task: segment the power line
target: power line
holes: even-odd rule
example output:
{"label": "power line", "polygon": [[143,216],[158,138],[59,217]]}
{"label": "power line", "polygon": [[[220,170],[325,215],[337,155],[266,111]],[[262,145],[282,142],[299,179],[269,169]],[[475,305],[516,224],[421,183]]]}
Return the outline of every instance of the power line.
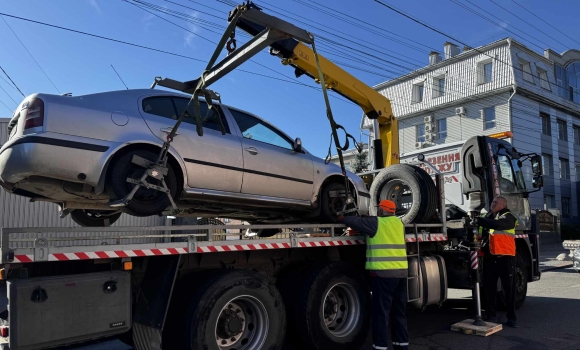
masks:
{"label": "power line", "polygon": [[18,104],[7,92],[2,86],[0,86],[0,90],[1,88],[5,93],[14,103],[18,105]]}
{"label": "power line", "polygon": [[524,19],[518,16],[517,15],[500,4],[499,4],[493,0],[489,0],[497,6],[501,8],[515,17],[519,19],[530,26],[531,27],[535,29],[539,32],[547,36],[553,40],[557,42],[566,48],[568,46],[551,36],[546,33],[542,30],[533,25]]}
{"label": "power line", "polygon": [[8,23],[3,16],[0,16],[4,22],[12,32],[14,35],[25,49],[40,69],[50,82],[57,91],[60,94],[59,90],[54,83],[50,78],[31,53],[18,36],[12,28]]}
{"label": "power line", "polygon": [[13,113],[13,112],[1,99],[0,102],[11,112],[9,113]]}
{"label": "power line", "polygon": [[562,34],[576,43],[580,45],[580,42],[569,36],[565,33],[561,31],[549,23],[526,8],[518,3],[514,0],[511,1],[515,3],[515,4],[529,13],[535,17],[551,27],[557,31]]}
{"label": "power line", "polygon": [[129,89],[121,77],[116,70],[112,64],[111,65],[112,69],[113,69],[123,84],[126,88],[128,91]]}
{"label": "power line", "polygon": [[8,79],[12,82],[13,86],[21,93],[24,98],[25,96],[23,92],[22,94],[22,92],[10,77],[2,67],[0,65],[0,68],[4,73]]}

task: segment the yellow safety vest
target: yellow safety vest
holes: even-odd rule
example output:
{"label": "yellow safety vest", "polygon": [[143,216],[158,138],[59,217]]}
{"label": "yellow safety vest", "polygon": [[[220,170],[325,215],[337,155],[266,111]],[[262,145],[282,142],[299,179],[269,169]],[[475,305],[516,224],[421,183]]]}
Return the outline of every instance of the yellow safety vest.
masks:
{"label": "yellow safety vest", "polygon": [[377,231],[374,237],[367,236],[366,245],[366,263],[365,268],[369,270],[385,270],[394,271],[398,270],[407,272],[408,265],[404,230],[404,226],[400,219],[394,216],[388,217],[378,217],[378,226]]}

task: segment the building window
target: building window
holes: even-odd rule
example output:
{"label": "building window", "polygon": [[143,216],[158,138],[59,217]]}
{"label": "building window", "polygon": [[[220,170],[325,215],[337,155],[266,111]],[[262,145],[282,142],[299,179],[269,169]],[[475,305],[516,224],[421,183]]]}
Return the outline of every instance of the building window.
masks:
{"label": "building window", "polygon": [[425,125],[423,124],[421,125],[417,125],[416,128],[416,142],[425,142]]}
{"label": "building window", "polygon": [[580,145],[580,127],[576,125],[573,126],[574,140],[574,144],[576,145]]}
{"label": "building window", "polygon": [[558,128],[558,136],[559,140],[567,141],[567,125],[566,121],[559,119],[557,120]]}
{"label": "building window", "polygon": [[434,85],[433,98],[435,98],[440,97],[445,95],[445,77],[442,77],[438,78],[434,78]]}
{"label": "building window", "polygon": [[531,67],[530,63],[524,60],[520,59],[518,62],[519,64],[519,68],[523,75],[523,79],[529,82],[534,83],[534,80],[531,71]]}
{"label": "building window", "polygon": [[552,156],[548,154],[542,154],[543,166],[544,175],[553,176],[553,163]]}
{"label": "building window", "polygon": [[437,138],[440,139],[445,139],[447,136],[447,125],[446,118],[441,119],[437,120]]}
{"label": "building window", "polygon": [[576,176],[575,181],[580,181],[580,163],[576,163],[575,166],[575,174]]}
{"label": "building window", "polygon": [[558,95],[563,98],[568,99],[569,99],[568,86],[567,72],[566,71],[562,66],[556,64],[556,80],[558,88]]}
{"label": "building window", "polygon": [[420,84],[413,85],[412,98],[413,102],[416,103],[421,102],[423,101],[424,91],[424,84],[422,83]]}
{"label": "building window", "polygon": [[491,107],[489,108],[485,108],[483,111],[484,126],[484,130],[492,129],[496,126],[495,107]]}
{"label": "building window", "polygon": [[570,197],[561,196],[562,204],[562,218],[570,218]]}
{"label": "building window", "polygon": [[550,84],[549,80],[548,79],[547,71],[543,69],[539,68],[537,68],[537,71],[540,83],[540,86],[545,89],[551,91]]}
{"label": "building window", "polygon": [[230,221],[230,219],[228,218],[224,218],[223,221],[225,223],[229,223]]}
{"label": "building window", "polygon": [[545,208],[543,209],[548,209],[556,207],[555,206],[555,199],[553,195],[545,195],[544,198],[544,202]]}
{"label": "building window", "polygon": [[540,116],[542,120],[542,133],[545,135],[551,136],[551,122],[550,115],[549,115],[545,113],[540,113]]}
{"label": "building window", "polygon": [[491,61],[485,61],[487,62],[483,62],[478,65],[478,84],[484,84],[492,81],[492,77],[493,65]]}
{"label": "building window", "polygon": [[561,179],[570,180],[570,170],[569,163],[568,159],[563,158],[559,158],[559,165],[560,177]]}

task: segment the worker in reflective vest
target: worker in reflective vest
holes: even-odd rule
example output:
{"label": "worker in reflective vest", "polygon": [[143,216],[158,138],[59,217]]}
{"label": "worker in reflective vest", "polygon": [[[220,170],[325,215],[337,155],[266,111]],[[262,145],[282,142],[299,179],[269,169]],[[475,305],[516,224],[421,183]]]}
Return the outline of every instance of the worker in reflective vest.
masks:
{"label": "worker in reflective vest", "polygon": [[487,301],[486,316],[485,320],[494,323],[499,323],[496,313],[497,282],[499,277],[505,294],[507,310],[507,325],[511,327],[517,328],[515,309],[515,295],[516,279],[515,270],[516,260],[515,229],[517,225],[517,218],[511,213],[507,207],[507,200],[502,196],[498,196],[492,201],[489,213],[482,217],[474,219],[475,225],[479,226],[479,231],[483,244],[484,259],[483,260],[483,284]]}
{"label": "worker in reflective vest", "polygon": [[388,350],[388,323],[391,319],[392,343],[394,349],[408,349],[408,335],[406,314],[408,266],[404,227],[400,219],[395,216],[396,208],[395,203],[389,200],[382,200],[378,206],[378,216],[357,217],[353,216],[345,217],[339,215],[338,220],[358,232],[367,235],[366,246],[366,269],[370,271],[372,286],[372,327],[373,349]]}

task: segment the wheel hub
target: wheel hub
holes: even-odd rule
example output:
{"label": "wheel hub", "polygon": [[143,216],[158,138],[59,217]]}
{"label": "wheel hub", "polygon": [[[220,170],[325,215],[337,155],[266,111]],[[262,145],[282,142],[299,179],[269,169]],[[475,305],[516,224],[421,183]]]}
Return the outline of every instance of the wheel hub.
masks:
{"label": "wheel hub", "polygon": [[525,282],[524,279],[524,273],[522,269],[518,267],[516,267],[516,290],[519,294],[520,293],[523,291]]}
{"label": "wheel hub", "polygon": [[220,338],[222,345],[228,345],[228,343],[235,343],[242,335],[244,328],[245,317],[244,313],[240,307],[234,303],[230,303],[222,312],[219,317],[216,332],[219,342]]}
{"label": "wheel hub", "polygon": [[324,299],[322,310],[325,325],[330,333],[337,337],[343,337],[352,333],[356,328],[359,321],[361,312],[359,299],[353,287],[347,284],[338,284],[329,289]]}

